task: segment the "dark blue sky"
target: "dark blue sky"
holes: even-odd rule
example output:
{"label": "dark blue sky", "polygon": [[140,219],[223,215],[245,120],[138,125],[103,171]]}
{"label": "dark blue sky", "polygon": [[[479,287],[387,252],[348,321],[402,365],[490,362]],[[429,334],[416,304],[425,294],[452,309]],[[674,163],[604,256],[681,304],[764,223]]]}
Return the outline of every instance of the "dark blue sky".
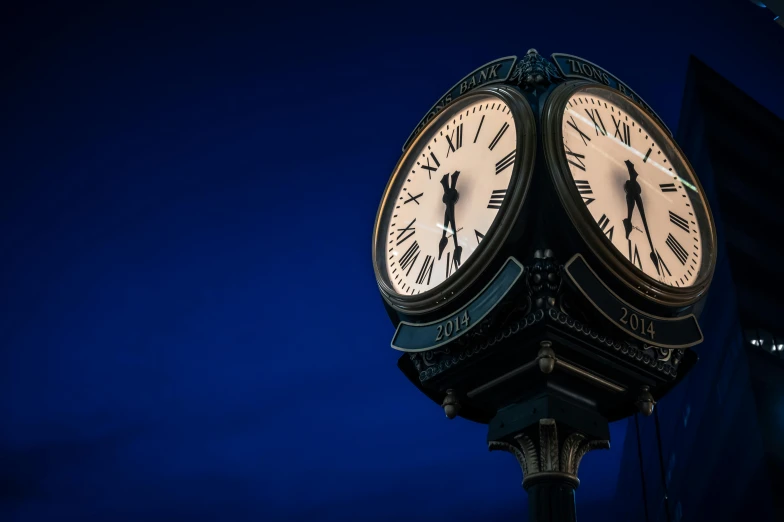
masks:
{"label": "dark blue sky", "polygon": [[[187,9],[127,5],[32,8],[2,12],[0,113],[0,518],[5,521],[322,520],[521,520],[526,509],[519,468],[509,455],[487,454],[485,427],[462,420],[447,421],[439,407],[418,394],[395,367],[398,354],[388,347],[393,331],[377,293],[371,263],[371,232],[378,201],[406,137],[433,102],[467,72],[493,59],[536,48],[543,54],[571,52],[601,65],[627,82],[676,130],[688,56],[693,53],[780,116],[784,114],[781,61],[784,33],[765,11],[745,1],[653,2],[520,3],[338,5],[282,3],[285,7],[230,8],[221,2]],[[613,496],[625,430],[623,421],[612,426],[613,450],[587,456],[581,467],[577,506],[582,520],[599,519]]]}

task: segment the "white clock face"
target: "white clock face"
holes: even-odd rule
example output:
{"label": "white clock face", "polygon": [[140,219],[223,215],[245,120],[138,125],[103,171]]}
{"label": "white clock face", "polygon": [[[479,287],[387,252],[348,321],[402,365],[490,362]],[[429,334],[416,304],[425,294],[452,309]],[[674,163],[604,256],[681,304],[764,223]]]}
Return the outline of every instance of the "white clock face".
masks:
{"label": "white clock face", "polygon": [[457,273],[474,253],[489,232],[491,226],[503,209],[514,171],[517,148],[517,132],[514,118],[507,104],[493,95],[470,98],[468,104],[442,113],[431,126],[430,130],[411,152],[413,160],[406,163],[399,175],[405,178],[389,204],[393,206],[386,230],[381,237],[386,239],[385,262],[391,286],[398,294],[415,295],[433,289]]}
{"label": "white clock face", "polygon": [[606,94],[601,90],[574,93],[567,103],[562,120],[563,148],[575,186],[596,224],[617,250],[639,270],[661,283],[676,287],[689,287],[696,281],[702,262],[703,250],[699,225],[689,192],[698,190],[689,180],[690,174],[678,171],[667,151],[673,150],[667,142],[657,142],[652,136],[664,134],[652,132],[653,125],[649,117],[620,95]]}

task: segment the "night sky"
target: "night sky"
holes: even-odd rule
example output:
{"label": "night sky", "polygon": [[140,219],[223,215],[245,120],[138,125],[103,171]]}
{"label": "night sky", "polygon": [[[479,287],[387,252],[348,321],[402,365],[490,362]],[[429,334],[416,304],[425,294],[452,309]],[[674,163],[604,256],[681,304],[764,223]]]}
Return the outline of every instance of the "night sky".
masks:
{"label": "night sky", "polygon": [[[380,520],[433,521],[524,520],[526,509],[519,466],[509,454],[487,453],[485,426],[460,419],[451,421],[401,375],[389,343],[393,332],[376,287],[371,260],[371,233],[378,202],[405,139],[431,105],[463,75],[495,58],[537,50],[575,54],[603,66],[632,87],[676,130],[689,54],[694,54],[781,117],[784,34],[769,12],[743,0],[673,2],[554,2],[460,3],[353,5],[279,3],[276,7],[233,8],[222,2],[184,9],[140,5],[2,8],[0,105],[0,521],[167,521]],[[612,425],[612,450],[588,455],[581,466],[578,513],[582,521],[602,519],[614,494],[627,423]]]}

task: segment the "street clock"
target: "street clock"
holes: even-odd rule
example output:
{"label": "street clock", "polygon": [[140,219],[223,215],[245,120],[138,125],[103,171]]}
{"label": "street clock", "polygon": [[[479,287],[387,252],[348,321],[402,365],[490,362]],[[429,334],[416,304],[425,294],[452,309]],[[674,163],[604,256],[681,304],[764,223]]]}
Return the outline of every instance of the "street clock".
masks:
{"label": "street clock", "polygon": [[521,463],[530,500],[530,520],[574,520],[574,492],[580,459],[589,450],[609,446],[609,423],[639,412],[650,415],[656,402],[682,379],[698,359],[692,349],[704,340],[697,320],[707,295],[716,263],[716,234],[712,215],[698,178],[667,128],[651,107],[624,82],[595,64],[572,55],[553,54],[548,61],[531,48],[521,59],[511,55],[488,63],[462,78],[433,105],[404,143],[402,155],[392,171],[375,220],[372,255],[376,279],[386,311],[396,329],[390,345],[402,353],[397,366],[417,388],[442,407],[449,418],[460,417],[488,424],[488,446],[513,452]]}

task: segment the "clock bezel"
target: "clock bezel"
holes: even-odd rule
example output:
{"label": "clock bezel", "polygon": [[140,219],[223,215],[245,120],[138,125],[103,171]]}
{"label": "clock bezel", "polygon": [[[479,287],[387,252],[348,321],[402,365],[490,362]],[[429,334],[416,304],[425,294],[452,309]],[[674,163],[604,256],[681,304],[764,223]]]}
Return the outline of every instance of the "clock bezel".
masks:
{"label": "clock bezel", "polygon": [[[662,126],[635,101],[612,87],[592,82],[579,80],[565,83],[557,87],[546,100],[542,114],[542,127],[544,156],[561,203],[575,228],[593,253],[614,276],[635,293],[659,305],[676,309],[680,309],[694,304],[704,297],[710,285],[716,264],[716,236],[715,225],[710,207],[699,179],[685,155],[675,141]],[[688,191],[689,199],[700,227],[701,246],[703,252],[700,270],[694,283],[687,287],[670,286],[662,283],[641,271],[622,254],[601,231],[581,197],[574,182],[563,147],[563,115],[568,101],[574,94],[587,89],[606,91],[608,100],[616,96],[637,109],[649,135],[658,143],[670,148],[674,156],[669,160],[698,191]]]}
{"label": "clock bezel", "polygon": [[[395,311],[410,315],[423,315],[439,309],[454,301],[463,291],[470,287],[492,262],[505,243],[519,216],[530,187],[536,151],[536,124],[533,110],[524,95],[513,87],[498,85],[477,88],[458,98],[434,117],[400,157],[388,181],[376,215],[373,236],[373,264],[377,283],[383,298]],[[514,119],[516,128],[516,157],[505,203],[478,247],[454,275],[434,288],[416,295],[400,294],[392,288],[385,261],[385,242],[381,239],[382,231],[386,231],[396,198],[405,177],[400,174],[407,171],[423,143],[427,143],[443,122],[457,114],[474,99],[489,96],[495,97],[507,104]]]}

